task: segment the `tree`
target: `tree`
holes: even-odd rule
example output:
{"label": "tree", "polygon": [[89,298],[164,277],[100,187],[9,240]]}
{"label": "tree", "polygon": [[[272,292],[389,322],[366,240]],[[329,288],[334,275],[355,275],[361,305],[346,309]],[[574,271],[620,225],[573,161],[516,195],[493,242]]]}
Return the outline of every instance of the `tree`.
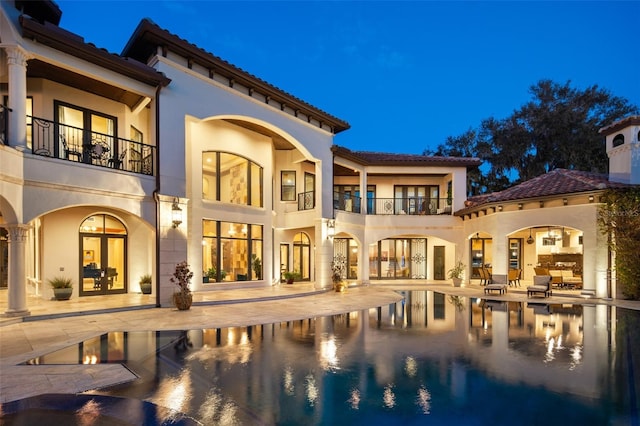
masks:
{"label": "tree", "polygon": [[569,81],[563,85],[547,80],[542,80],[529,88],[533,98],[510,116],[503,119],[489,118],[482,121],[478,130],[471,129],[457,137],[450,137],[433,152],[427,150],[424,154],[437,155],[457,155],[478,157],[485,163],[480,170],[477,180],[470,188],[472,194],[497,191],[540,175],[557,168],[563,168],[605,173],[608,165],[603,138],[599,135],[599,129],[631,114],[638,114],[640,110],[637,106],[631,105],[626,99],[614,96],[596,85],[580,90],[571,87]]}
{"label": "tree", "polygon": [[636,300],[640,300],[640,186],[627,189],[607,190],[603,196],[603,204],[598,211],[598,223],[599,229],[604,235],[608,235],[609,246],[615,253],[615,265],[617,281],[625,298]]}

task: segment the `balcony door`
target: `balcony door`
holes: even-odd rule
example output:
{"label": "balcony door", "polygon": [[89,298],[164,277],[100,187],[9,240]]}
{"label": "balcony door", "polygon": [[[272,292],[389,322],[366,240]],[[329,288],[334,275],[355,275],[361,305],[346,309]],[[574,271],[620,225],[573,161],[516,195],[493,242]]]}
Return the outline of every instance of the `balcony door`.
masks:
{"label": "balcony door", "polygon": [[125,227],[119,220],[111,216],[103,214],[89,216],[82,224],[80,230],[80,262],[81,278],[80,296],[114,294],[127,292],[126,269],[126,258],[127,236]]}
{"label": "balcony door", "polygon": [[60,158],[81,162],[106,165],[109,158],[118,152],[118,147],[114,145],[116,138],[117,118],[86,109],[55,101],[55,120],[58,124],[58,138],[59,142],[57,148],[62,155]]}

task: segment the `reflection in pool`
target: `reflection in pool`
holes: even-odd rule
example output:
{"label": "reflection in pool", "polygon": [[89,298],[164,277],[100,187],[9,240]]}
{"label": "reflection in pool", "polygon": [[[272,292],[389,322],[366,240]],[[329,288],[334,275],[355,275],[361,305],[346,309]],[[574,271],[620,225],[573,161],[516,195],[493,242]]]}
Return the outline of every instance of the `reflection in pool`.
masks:
{"label": "reflection in pool", "polygon": [[435,424],[628,424],[637,422],[638,395],[634,384],[640,382],[639,312],[607,306],[536,304],[458,297],[430,291],[403,291],[404,301],[389,306],[327,317],[253,326],[168,332],[112,332],[65,350],[31,360],[30,364],[63,363],[121,362],[141,377],[137,381],[91,393],[140,399],[192,416],[205,424]]}

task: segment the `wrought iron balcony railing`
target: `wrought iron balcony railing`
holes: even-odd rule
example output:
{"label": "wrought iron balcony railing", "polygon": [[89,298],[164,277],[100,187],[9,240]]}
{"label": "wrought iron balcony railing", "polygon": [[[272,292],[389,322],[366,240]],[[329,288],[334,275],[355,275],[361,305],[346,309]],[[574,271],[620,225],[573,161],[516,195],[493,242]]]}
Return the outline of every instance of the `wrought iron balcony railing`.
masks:
{"label": "wrought iron balcony railing", "polygon": [[133,141],[58,123],[40,118],[27,116],[27,136],[31,138],[31,149],[34,154],[103,167],[116,169],[153,176],[156,152],[156,147]]}
{"label": "wrought iron balcony railing", "polygon": [[8,116],[9,109],[4,105],[0,103],[0,144],[4,145],[8,144],[7,139]]}
{"label": "wrought iron balcony railing", "polygon": [[306,210],[310,210],[315,208],[315,191],[307,191],[309,192],[298,193],[298,199],[297,197],[298,205],[298,211]]}
{"label": "wrought iron balcony railing", "polygon": [[[434,215],[445,214],[450,215],[452,212],[452,200],[447,198],[406,197],[407,198],[369,198],[366,200],[367,214],[372,215]],[[334,192],[334,209],[348,212],[361,213],[361,198],[346,194]]]}
{"label": "wrought iron balcony railing", "polygon": [[447,198],[405,197],[407,198],[374,198],[368,199],[367,210],[367,214],[380,215],[433,215],[446,214],[450,215],[452,212],[452,200]]}

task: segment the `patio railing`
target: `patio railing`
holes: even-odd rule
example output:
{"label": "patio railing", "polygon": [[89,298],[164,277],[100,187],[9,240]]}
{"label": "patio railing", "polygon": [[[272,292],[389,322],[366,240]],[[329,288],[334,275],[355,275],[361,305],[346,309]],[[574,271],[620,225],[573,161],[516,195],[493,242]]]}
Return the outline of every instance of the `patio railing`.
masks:
{"label": "patio railing", "polygon": [[33,154],[109,168],[148,175],[154,175],[156,147],[138,142],[67,125],[36,117],[27,116],[27,136],[31,138],[31,147]]}
{"label": "patio railing", "polygon": [[299,193],[297,198],[298,204],[298,211],[306,210],[310,210],[315,208],[315,191],[309,191],[307,192]]}
{"label": "patio railing", "polygon": [[[452,212],[452,200],[447,198],[406,197],[408,198],[369,198],[366,200],[367,214],[372,215],[438,215],[443,214],[450,215]],[[346,194],[336,193],[334,195],[334,209],[348,212],[361,213],[361,198]]]}

